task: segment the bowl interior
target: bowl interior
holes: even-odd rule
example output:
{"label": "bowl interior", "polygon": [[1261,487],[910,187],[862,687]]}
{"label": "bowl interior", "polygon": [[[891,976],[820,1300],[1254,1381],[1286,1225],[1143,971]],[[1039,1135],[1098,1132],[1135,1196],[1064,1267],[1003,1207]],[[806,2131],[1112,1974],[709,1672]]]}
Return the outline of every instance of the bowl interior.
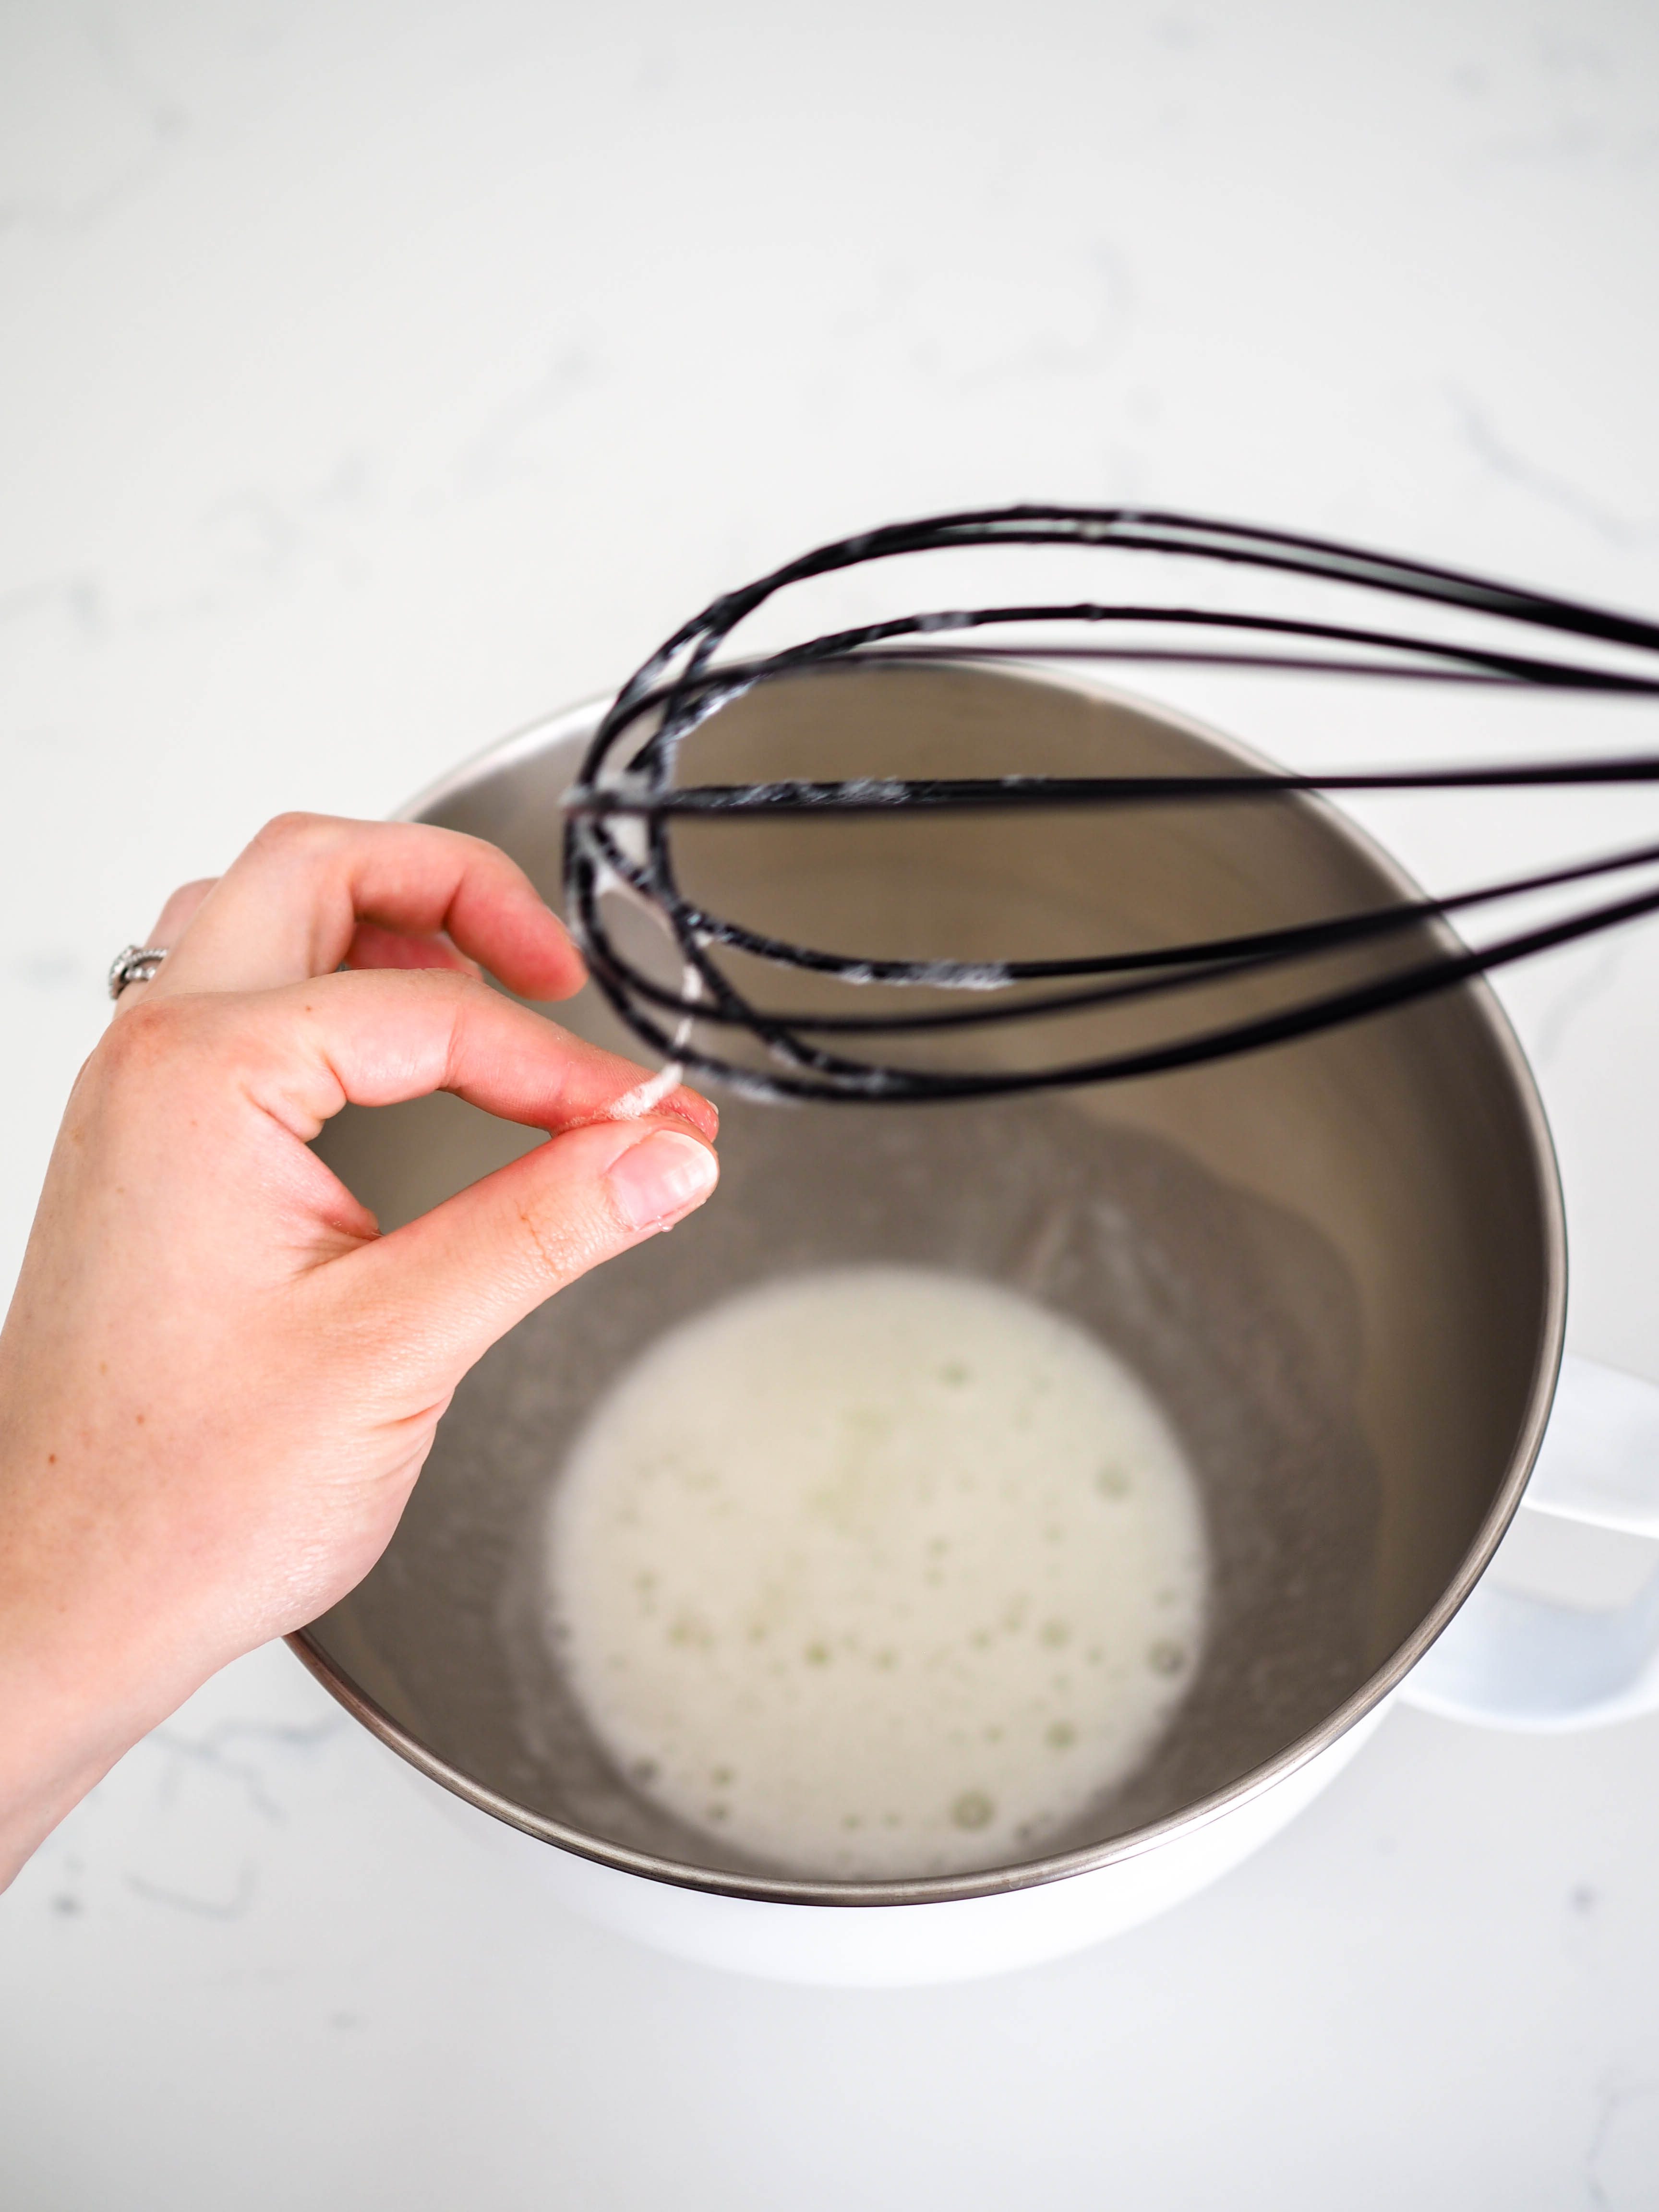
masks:
{"label": "bowl interior", "polygon": [[[1139,1772],[1098,1800],[1048,1855],[1096,1851],[1221,1794],[1298,1748],[1373,1686],[1498,1539],[1540,1416],[1560,1328],[1559,1207],[1540,1116],[1522,1063],[1487,994],[1478,986],[1250,1058],[1138,1083],[967,1105],[776,1109],[722,1097],[722,1189],[704,1212],[566,1291],[504,1339],[462,1384],[397,1536],[367,1582],[307,1632],[313,1659],[378,1707],[383,1733],[496,1811],[601,1856],[761,1895],[799,1887],[653,1806],[610,1762],[558,1674],[543,1626],[548,1497],[567,1445],[597,1400],[646,1344],[690,1312],[769,1276],[835,1262],[891,1260],[953,1267],[1012,1285],[1076,1319],[1134,1365],[1176,1422],[1205,1492],[1215,1577],[1205,1663],[1175,1724]],[[1010,957],[1225,934],[1391,902],[1404,886],[1388,862],[1322,805],[1304,799],[1023,819],[698,825],[682,844],[683,881],[748,922],[842,951]],[[1238,766],[1240,756],[1173,717],[1073,684],[944,665],[816,675],[754,691],[696,734],[687,780],[1038,769],[1077,773]],[[337,1116],[317,1148],[388,1227],[538,1141],[448,1097]],[[561,796],[592,718],[514,744],[447,787],[425,817],[491,838],[558,898]],[[1012,1029],[998,1043],[1012,1064],[1091,1049],[1090,1022],[1060,1033]],[[591,988],[556,1018],[623,1051],[630,1042]],[[1321,984],[1363,972],[1374,950],[1325,966]],[[1263,978],[1252,1003],[1275,1004],[1285,984]]]}

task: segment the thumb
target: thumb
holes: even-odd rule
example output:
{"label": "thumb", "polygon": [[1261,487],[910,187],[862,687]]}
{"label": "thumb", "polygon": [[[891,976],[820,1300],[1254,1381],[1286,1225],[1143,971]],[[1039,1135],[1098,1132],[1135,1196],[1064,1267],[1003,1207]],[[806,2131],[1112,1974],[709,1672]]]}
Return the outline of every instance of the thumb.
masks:
{"label": "thumb", "polygon": [[678,1121],[597,1122],[568,1130],[340,1263],[356,1277],[354,1291],[392,1318],[399,1340],[430,1375],[434,1366],[448,1387],[506,1331],[555,1292],[600,1262],[670,1227],[702,1203],[716,1186],[720,1167],[713,1148]]}

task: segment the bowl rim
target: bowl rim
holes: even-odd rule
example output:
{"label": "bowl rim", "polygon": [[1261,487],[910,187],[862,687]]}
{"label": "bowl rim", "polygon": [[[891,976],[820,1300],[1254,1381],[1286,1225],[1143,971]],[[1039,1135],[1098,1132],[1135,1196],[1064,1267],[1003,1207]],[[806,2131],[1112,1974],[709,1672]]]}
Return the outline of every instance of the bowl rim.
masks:
{"label": "bowl rim", "polygon": [[[1437,1601],[1390,1657],[1322,1721],[1267,1763],[1180,1811],[1110,1840],[1029,1862],[962,1874],[854,1881],[804,1879],[716,1869],[626,1847],[528,1809],[441,1758],[372,1697],[320,1644],[308,1626],[285,1638],[298,1658],[348,1712],[417,1771],[477,1809],[537,1839],[615,1870],[675,1887],[754,1902],[822,1908],[890,1907],[962,1901],[1029,1889],[1134,1860],[1242,1809],[1318,1758],[1391,1695],[1455,1617],[1486,1570],[1522,1502],[1553,1404],[1565,1342],[1567,1261],[1564,1202],[1557,1156],[1534,1073],[1501,1003],[1483,976],[1456,987],[1487,1030],[1520,1107],[1540,1206],[1544,1302],[1531,1389],[1508,1470],[1474,1540]],[[392,818],[418,821],[487,775],[561,745],[584,747],[612,699],[606,694],[534,721],[490,744],[416,793]],[[1121,706],[1266,770],[1274,765],[1264,756],[1186,713],[1077,673],[1012,660],[991,669],[939,652],[937,661],[952,672],[1042,684]],[[1425,891],[1382,845],[1317,794],[1297,797],[1380,873],[1402,899],[1423,899]]]}

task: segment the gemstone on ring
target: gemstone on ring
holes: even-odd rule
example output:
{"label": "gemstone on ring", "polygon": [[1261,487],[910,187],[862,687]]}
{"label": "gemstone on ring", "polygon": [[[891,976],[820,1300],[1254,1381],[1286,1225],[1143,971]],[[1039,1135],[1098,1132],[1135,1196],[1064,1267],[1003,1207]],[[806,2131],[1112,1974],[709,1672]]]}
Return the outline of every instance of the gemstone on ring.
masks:
{"label": "gemstone on ring", "polygon": [[167,956],[167,948],[142,946],[131,943],[118,953],[111,965],[108,975],[109,997],[117,1000],[129,984],[151,981]]}

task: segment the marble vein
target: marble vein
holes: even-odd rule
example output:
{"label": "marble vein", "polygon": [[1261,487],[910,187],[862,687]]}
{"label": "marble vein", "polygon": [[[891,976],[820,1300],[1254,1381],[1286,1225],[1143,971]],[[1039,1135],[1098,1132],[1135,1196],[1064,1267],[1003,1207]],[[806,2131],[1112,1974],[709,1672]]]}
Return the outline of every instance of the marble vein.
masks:
{"label": "marble vein", "polygon": [[1469,452],[1492,473],[1583,523],[1609,543],[1626,550],[1659,545],[1659,517],[1636,516],[1619,511],[1586,489],[1523,455],[1495,428],[1483,410],[1468,395],[1454,392],[1451,396],[1462,439]]}
{"label": "marble vein", "polygon": [[249,1806],[274,1824],[283,1823],[287,1813],[270,1790],[268,1761],[246,1754],[242,1747],[265,1747],[278,1757],[309,1757],[348,1726],[344,1717],[330,1715],[306,1723],[281,1723],[234,1720],[220,1723],[201,1737],[188,1738],[164,1726],[147,1741],[169,1759],[159,1784],[158,1796],[163,1805],[173,1802],[181,1774],[192,1765],[243,1787]]}
{"label": "marble vein", "polygon": [[198,1917],[220,1921],[234,1921],[245,1917],[254,1902],[258,1888],[257,1871],[252,1863],[246,1861],[241,1865],[234,1889],[228,1898],[203,1897],[157,1884],[131,1872],[125,1877],[128,1889],[143,1899]]}

